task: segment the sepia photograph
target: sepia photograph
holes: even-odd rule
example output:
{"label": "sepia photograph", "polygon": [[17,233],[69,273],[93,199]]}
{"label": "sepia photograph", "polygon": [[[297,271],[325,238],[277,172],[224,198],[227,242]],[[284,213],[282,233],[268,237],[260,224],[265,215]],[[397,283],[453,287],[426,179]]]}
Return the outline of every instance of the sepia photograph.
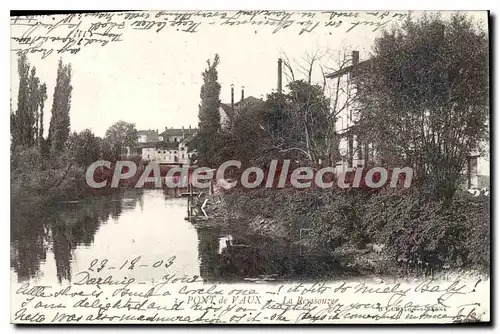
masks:
{"label": "sepia photograph", "polygon": [[10,12],[10,322],[16,324],[457,324],[490,322],[491,227],[490,180],[490,13],[486,11],[345,11],[341,10],[295,11],[279,10],[188,11],[146,11]]}

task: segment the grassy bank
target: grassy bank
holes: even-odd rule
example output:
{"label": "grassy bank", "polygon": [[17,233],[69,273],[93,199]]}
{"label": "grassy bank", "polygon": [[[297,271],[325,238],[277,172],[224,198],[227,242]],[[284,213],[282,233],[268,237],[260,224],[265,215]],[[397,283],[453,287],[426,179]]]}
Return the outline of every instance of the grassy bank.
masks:
{"label": "grassy bank", "polygon": [[435,274],[442,270],[476,270],[486,274],[489,269],[489,223],[489,197],[474,197],[466,193],[457,193],[450,205],[424,197],[418,189],[401,190],[391,189],[376,193],[353,189],[347,191],[338,189],[328,190],[315,189],[299,191],[292,189],[260,189],[252,191],[237,190],[220,195],[220,201],[214,201],[209,214],[242,225],[258,234],[298,244],[304,249],[304,254],[326,254],[334,256],[347,267],[355,267],[358,272],[369,274],[412,275]]}

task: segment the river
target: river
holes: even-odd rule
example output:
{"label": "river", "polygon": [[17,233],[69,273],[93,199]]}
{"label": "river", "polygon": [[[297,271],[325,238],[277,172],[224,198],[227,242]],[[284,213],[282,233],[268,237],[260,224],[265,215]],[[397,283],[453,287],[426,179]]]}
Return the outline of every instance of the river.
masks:
{"label": "river", "polygon": [[79,272],[87,270],[93,260],[98,265],[104,260],[108,267],[129,266],[135,259],[134,279],[143,281],[151,278],[151,264],[163,265],[172,262],[161,274],[200,276],[204,281],[217,282],[312,278],[331,274],[335,264],[330,259],[298,256],[291,245],[279,241],[267,239],[246,229],[198,227],[186,220],[187,199],[167,195],[161,190],[126,189],[111,194],[95,196],[82,201],[63,202],[42,212],[30,212],[28,207],[21,214],[18,209],[11,222],[11,277],[13,281],[38,283],[43,282],[60,283],[71,282]]}

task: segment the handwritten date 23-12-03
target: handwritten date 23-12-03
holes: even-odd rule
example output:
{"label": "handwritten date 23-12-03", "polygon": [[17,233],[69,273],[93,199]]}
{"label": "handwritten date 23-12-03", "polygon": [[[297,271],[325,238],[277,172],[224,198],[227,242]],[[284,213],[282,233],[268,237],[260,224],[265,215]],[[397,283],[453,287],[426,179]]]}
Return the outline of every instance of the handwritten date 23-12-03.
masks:
{"label": "handwritten date 23-12-03", "polygon": [[168,268],[172,266],[175,262],[176,256],[172,256],[166,260],[160,260],[152,262],[141,261],[141,256],[138,256],[130,260],[126,260],[123,262],[116,265],[111,264],[108,259],[101,259],[103,260],[96,259],[92,260],[87,270],[87,271],[92,272],[100,272],[104,270],[133,270],[141,267],[150,268]]}

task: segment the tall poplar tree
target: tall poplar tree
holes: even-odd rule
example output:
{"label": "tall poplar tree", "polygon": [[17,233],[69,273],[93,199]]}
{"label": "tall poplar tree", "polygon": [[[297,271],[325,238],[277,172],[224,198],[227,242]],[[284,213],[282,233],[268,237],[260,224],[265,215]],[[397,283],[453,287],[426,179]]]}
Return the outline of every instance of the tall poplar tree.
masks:
{"label": "tall poplar tree", "polygon": [[47,98],[47,88],[45,83],[43,83],[40,87],[39,94],[40,108],[39,117],[39,121],[38,132],[39,130],[38,139],[40,148],[42,148],[43,143],[44,139],[43,140],[44,126],[44,107],[45,101]]}
{"label": "tall poplar tree", "polygon": [[203,79],[203,83],[200,94],[201,102],[199,106],[199,129],[194,144],[197,151],[198,160],[201,165],[210,165],[214,163],[215,150],[217,145],[217,137],[221,128],[219,106],[220,108],[220,93],[221,87],[218,81],[218,76],[217,67],[220,61],[219,56],[216,54],[213,61],[207,60],[208,68],[202,73]]}
{"label": "tall poplar tree", "polygon": [[36,76],[36,67],[31,67],[27,59],[26,55],[21,55],[18,60],[19,85],[17,107],[16,111],[11,113],[11,128],[12,142],[13,146],[19,145],[29,147],[33,146],[36,142],[39,134],[38,120],[40,119],[39,110],[43,109],[43,106],[46,98],[42,92],[46,88],[45,84],[40,84],[40,79]]}
{"label": "tall poplar tree", "polygon": [[48,140],[53,153],[58,153],[62,151],[70,133],[70,118],[69,113],[71,105],[71,94],[72,90],[71,81],[71,64],[64,65],[60,59],[58,66],[56,85],[54,90],[52,110],[51,121],[50,120]]}

